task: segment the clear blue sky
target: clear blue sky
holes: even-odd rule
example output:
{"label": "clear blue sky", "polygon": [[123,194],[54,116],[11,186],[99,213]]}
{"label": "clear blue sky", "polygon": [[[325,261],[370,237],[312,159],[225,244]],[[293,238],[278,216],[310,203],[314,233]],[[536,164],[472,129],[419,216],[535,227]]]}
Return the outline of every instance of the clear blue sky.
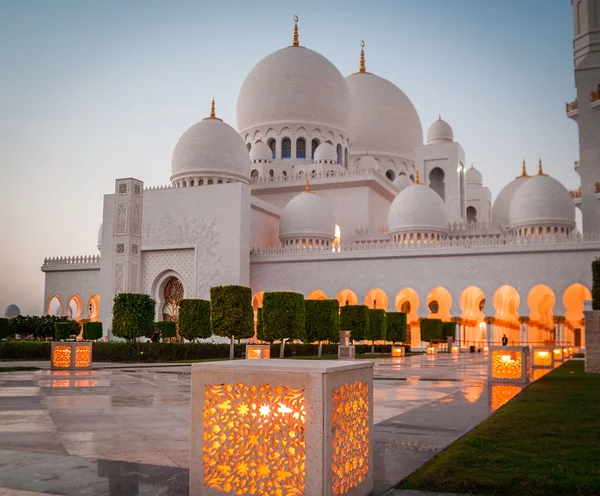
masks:
{"label": "clear blue sky", "polygon": [[534,167],[540,155],[547,171],[572,189],[580,184],[572,164],[578,157],[576,124],[565,117],[564,103],[574,98],[571,1],[565,0],[416,0],[303,2],[299,4],[269,0],[258,2],[135,0],[0,0],[0,229],[0,313],[8,303],[17,303],[26,314],[42,312],[44,275],[38,270],[45,256],[96,254],[96,236],[102,213],[102,195],[113,191],[115,177],[135,176],[149,185],[168,184],[172,149],[182,132],[207,114],[211,97],[216,98],[218,115],[235,127],[235,107],[239,88],[250,69],[267,54],[291,43],[294,13],[300,16],[300,43],[325,55],[346,75],[357,70],[360,39],[366,40],[367,69],[394,82],[411,98],[420,115],[425,130],[440,114],[451,124],[471,163],[480,169],[495,198],[502,186],[519,174],[523,157]]}

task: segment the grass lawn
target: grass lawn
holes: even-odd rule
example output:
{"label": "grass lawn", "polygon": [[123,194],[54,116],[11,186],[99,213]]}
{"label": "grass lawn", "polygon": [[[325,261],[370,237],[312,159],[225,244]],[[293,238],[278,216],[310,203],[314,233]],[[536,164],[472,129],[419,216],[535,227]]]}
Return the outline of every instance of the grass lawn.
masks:
{"label": "grass lawn", "polygon": [[9,372],[28,371],[33,371],[40,370],[39,368],[35,367],[27,367],[15,366],[13,367],[0,367],[0,373],[5,372]]}
{"label": "grass lawn", "polygon": [[584,375],[584,361],[571,361],[556,369],[539,380],[469,433],[454,443],[400,483],[398,488],[431,491],[469,493],[473,494],[551,496],[560,495],[600,495],[600,375]]}

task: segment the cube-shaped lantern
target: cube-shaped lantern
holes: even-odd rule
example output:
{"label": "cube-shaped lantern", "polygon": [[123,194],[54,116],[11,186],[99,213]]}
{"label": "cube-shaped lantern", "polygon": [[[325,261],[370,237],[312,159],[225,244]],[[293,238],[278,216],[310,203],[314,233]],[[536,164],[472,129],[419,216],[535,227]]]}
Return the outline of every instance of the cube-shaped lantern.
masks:
{"label": "cube-shaped lantern", "polygon": [[426,354],[429,355],[436,355],[438,350],[439,349],[435,346],[427,346],[426,350]]}
{"label": "cube-shaped lantern", "polygon": [[535,369],[545,368],[550,369],[554,368],[555,364],[554,359],[554,347],[531,347],[532,359],[532,367]]}
{"label": "cube-shaped lantern", "polygon": [[568,347],[563,347],[563,360],[567,361],[568,360],[570,356]]}
{"label": "cube-shaped lantern", "polygon": [[51,351],[51,369],[76,370],[91,368],[92,360],[92,342],[78,342],[52,342]]}
{"label": "cube-shaped lantern", "polygon": [[274,359],[262,361],[237,361],[200,363],[192,365],[190,493],[197,496],[236,495],[272,496],[277,495],[369,495],[373,489],[373,450],[371,444],[373,413],[373,362],[328,362]]}
{"label": "cube-shaped lantern", "polygon": [[528,347],[513,346],[515,347],[501,346],[503,347],[490,347],[489,358],[489,367],[488,380],[492,382],[523,383],[527,383],[529,379],[530,360]]}
{"label": "cube-shaped lantern", "polygon": [[351,359],[355,359],[355,346],[351,345],[338,345],[338,359],[345,360]]}
{"label": "cube-shaped lantern", "polygon": [[405,347],[403,346],[398,346],[392,345],[391,352],[392,350],[392,357],[404,357],[405,355]]}
{"label": "cube-shaped lantern", "polygon": [[571,357],[575,354],[574,349],[573,347],[569,347],[568,350],[569,348],[569,356],[571,356]]}
{"label": "cube-shaped lantern", "polygon": [[485,352],[483,353],[487,353],[489,352],[489,348],[488,346],[484,346],[483,351]]}
{"label": "cube-shaped lantern", "polygon": [[553,350],[553,356],[555,364],[556,366],[557,362],[562,362],[564,359],[563,351],[562,347],[554,347]]}
{"label": "cube-shaped lantern", "polygon": [[270,345],[265,345],[248,344],[246,347],[246,359],[270,359]]}
{"label": "cube-shaped lantern", "polygon": [[460,353],[460,347],[458,346],[452,346],[451,349],[451,353]]}

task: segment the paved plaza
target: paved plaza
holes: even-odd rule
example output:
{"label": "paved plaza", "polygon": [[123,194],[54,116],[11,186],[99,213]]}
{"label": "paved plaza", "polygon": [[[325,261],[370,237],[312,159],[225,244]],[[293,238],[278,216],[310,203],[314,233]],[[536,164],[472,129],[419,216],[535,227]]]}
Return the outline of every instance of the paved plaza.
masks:
{"label": "paved plaza", "polygon": [[[0,495],[64,494],[101,495],[187,495],[190,435],[190,366],[94,364],[95,369],[88,371],[37,371],[0,374]],[[491,386],[486,383],[487,363],[483,354],[461,354],[376,359],[374,389],[374,463],[375,495],[381,495],[439,451],[485,419],[492,411],[519,391],[521,386]]]}

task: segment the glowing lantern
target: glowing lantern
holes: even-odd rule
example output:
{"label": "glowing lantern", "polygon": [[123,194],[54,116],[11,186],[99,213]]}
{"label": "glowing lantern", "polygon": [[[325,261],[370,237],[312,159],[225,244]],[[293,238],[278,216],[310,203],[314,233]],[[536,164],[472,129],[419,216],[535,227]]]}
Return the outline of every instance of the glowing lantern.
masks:
{"label": "glowing lantern", "polygon": [[460,353],[460,347],[458,346],[452,346],[451,349],[451,353]]}
{"label": "glowing lantern", "polygon": [[488,380],[494,382],[511,382],[528,383],[529,361],[529,347],[504,347],[490,347],[490,356]]}
{"label": "glowing lantern", "polygon": [[84,369],[90,369],[92,361],[92,342],[52,342],[51,351],[51,369],[63,369],[67,370]]}
{"label": "glowing lantern", "polygon": [[565,361],[570,357],[569,353],[569,349],[566,347],[564,347],[563,350],[563,358]]}
{"label": "glowing lantern", "polygon": [[553,356],[555,363],[558,362],[563,361],[564,357],[563,356],[563,349],[560,347],[557,347],[553,348]]}
{"label": "glowing lantern", "polygon": [[569,356],[573,356],[574,354],[574,348],[572,347],[567,348],[569,349]]}
{"label": "glowing lantern", "polygon": [[340,331],[340,343],[338,346],[338,359],[355,359],[355,347],[351,343],[351,331]]}
{"label": "glowing lantern", "polygon": [[270,345],[246,345],[246,359],[270,359]]}
{"label": "glowing lantern", "polygon": [[404,357],[405,355],[405,347],[403,346],[392,346],[392,357]]}
{"label": "glowing lantern", "polygon": [[533,368],[546,368],[551,369],[555,367],[554,358],[554,349],[551,347],[532,347],[532,357],[533,355],[532,364]]}
{"label": "glowing lantern", "polygon": [[487,353],[489,352],[489,348],[488,346],[484,346],[483,351],[485,352],[483,353]]}
{"label": "glowing lantern", "polygon": [[192,366],[191,435],[190,494],[202,496],[215,495],[245,495],[268,496],[281,494],[366,495],[373,491],[373,453],[371,445],[373,390],[373,364],[369,362],[340,362],[292,360],[245,360],[239,361],[198,363]]}
{"label": "glowing lantern", "polygon": [[437,352],[438,348],[434,346],[428,346],[426,349],[426,354],[429,355],[433,355],[437,354]]}

